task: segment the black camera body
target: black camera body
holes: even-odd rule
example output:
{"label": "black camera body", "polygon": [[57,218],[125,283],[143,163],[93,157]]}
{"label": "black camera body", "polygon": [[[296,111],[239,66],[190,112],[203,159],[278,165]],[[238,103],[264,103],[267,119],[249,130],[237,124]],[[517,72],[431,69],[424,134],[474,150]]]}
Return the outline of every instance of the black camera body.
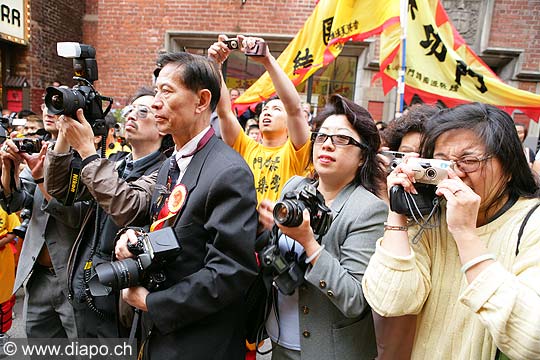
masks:
{"label": "black camera body", "polygon": [[17,147],[19,151],[20,152],[24,152],[29,154],[38,153],[41,151],[42,145],[42,139],[38,138],[13,138],[12,140]]}
{"label": "black camera body", "polygon": [[[296,260],[296,254],[291,252],[287,253],[285,256],[280,252],[279,248],[275,243],[264,248],[259,254],[263,266],[272,270],[274,284],[279,290],[281,292],[286,295],[292,295],[296,289],[301,285],[304,280],[304,276],[307,266],[304,261]],[[286,259],[291,257],[294,259]]]}
{"label": "black camera body", "polygon": [[[107,133],[104,120],[112,105],[112,98],[101,96],[93,86],[94,81],[98,80],[98,71],[97,62],[95,58],[95,49],[89,45],[74,43],[57,43],[57,47],[58,55],[68,58],[73,58],[73,65],[75,76],[72,78],[79,83],[72,88],[60,87],[47,87],[46,91],[45,102],[49,113],[53,115],[66,115],[77,120],[76,113],[77,109],[83,109],[84,115],[87,120],[92,126],[95,135],[100,135],[104,136]],[[110,102],[108,107],[103,111],[103,100]]]}
{"label": "black camera body", "polygon": [[89,284],[91,293],[95,296],[106,295],[109,291],[103,288],[103,286],[117,290],[137,286],[143,286],[151,291],[157,290],[161,288],[166,280],[166,276],[163,269],[166,264],[176,258],[182,249],[171,227],[166,227],[150,233],[140,232],[138,236],[138,240],[136,244],[128,243],[128,249],[137,257],[101,264],[95,268],[96,276],[90,280]]}
{"label": "black camera body", "polygon": [[326,206],[323,195],[311,184],[307,184],[302,188],[286,193],[281,201],[276,204],[273,211],[274,218],[277,223],[289,227],[298,227],[303,221],[303,210],[308,209],[310,216],[310,224],[313,230],[316,235],[324,235],[328,230],[332,222],[333,217],[331,209]]}
{"label": "black camera body", "polygon": [[233,39],[228,39],[223,41],[227,46],[230,50],[239,50],[240,47],[239,42],[237,38],[231,38]]}
{"label": "black camera body", "polygon": [[410,218],[429,215],[439,203],[439,197],[435,194],[436,186],[429,184],[417,184],[414,185],[418,194],[407,193],[402,186],[394,185],[390,190],[389,195],[390,209],[394,212],[405,215]]}
{"label": "black camera body", "polygon": [[[276,204],[273,213],[275,222],[290,227],[298,227],[303,221],[303,210],[308,209],[310,216],[310,225],[316,235],[322,236],[326,234],[332,222],[333,217],[331,209],[327,207],[323,196],[316,188],[313,184],[308,184],[298,189],[287,193],[283,197],[282,201]],[[274,283],[281,293],[288,295],[293,294],[296,288],[304,282],[304,275],[307,268],[305,251],[300,257],[292,249],[283,254],[280,249],[278,243],[278,228],[275,226],[266,244],[258,253],[260,259],[263,267],[270,269]]]}
{"label": "black camera body", "polygon": [[21,222],[20,225],[12,229],[11,233],[15,235],[20,239],[24,239],[32,214],[32,210],[28,208],[23,208],[20,213]]}

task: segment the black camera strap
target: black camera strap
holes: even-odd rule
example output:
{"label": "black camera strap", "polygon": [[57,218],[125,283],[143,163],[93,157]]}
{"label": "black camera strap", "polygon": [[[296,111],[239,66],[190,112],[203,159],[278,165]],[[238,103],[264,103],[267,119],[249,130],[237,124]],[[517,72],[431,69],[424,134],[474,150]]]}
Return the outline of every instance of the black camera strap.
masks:
{"label": "black camera strap", "polygon": [[65,198],[64,203],[65,206],[71,206],[75,201],[76,195],[77,195],[80,183],[80,175],[82,168],[82,159],[78,155],[74,155],[71,161],[70,168],[70,179],[69,183],[68,192]]}

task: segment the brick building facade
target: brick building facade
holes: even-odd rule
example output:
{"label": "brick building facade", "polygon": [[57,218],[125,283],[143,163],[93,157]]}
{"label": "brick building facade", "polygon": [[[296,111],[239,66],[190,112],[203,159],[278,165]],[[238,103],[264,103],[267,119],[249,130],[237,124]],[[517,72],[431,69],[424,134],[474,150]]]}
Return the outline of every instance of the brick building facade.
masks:
{"label": "brick building facade", "polygon": [[[30,2],[31,22],[30,40],[28,45],[16,45],[0,40],[2,55],[2,83],[8,75],[27,78],[30,89],[31,108],[35,111],[38,107],[45,86],[54,80],[68,81],[72,74],[70,61],[56,56],[54,42],[59,41],[83,41],[96,47],[101,80],[96,83],[100,93],[115,98],[115,108],[123,106],[130,95],[141,85],[149,85],[152,80],[152,72],[157,54],[162,50],[183,50],[204,53],[220,32],[231,35],[239,33],[262,36],[267,39],[273,54],[277,57],[301,27],[314,8],[316,0],[196,0],[158,0],[150,2],[142,0],[90,0],[70,5],[58,0],[21,0]],[[459,30],[468,43],[495,71],[509,85],[540,94],[540,2],[533,0],[443,0],[443,4]],[[347,44],[337,61],[315,76],[312,85],[312,103],[318,104],[318,96],[339,90],[372,111],[380,121],[393,118],[395,104],[395,93],[384,96],[379,83],[372,84],[371,80],[378,67],[377,41]],[[258,76],[259,68],[239,56],[231,59],[227,72],[229,85],[244,89]],[[299,89],[305,99],[308,93],[307,85]],[[519,121],[529,121],[516,115]],[[7,101],[3,93],[3,105]]]}

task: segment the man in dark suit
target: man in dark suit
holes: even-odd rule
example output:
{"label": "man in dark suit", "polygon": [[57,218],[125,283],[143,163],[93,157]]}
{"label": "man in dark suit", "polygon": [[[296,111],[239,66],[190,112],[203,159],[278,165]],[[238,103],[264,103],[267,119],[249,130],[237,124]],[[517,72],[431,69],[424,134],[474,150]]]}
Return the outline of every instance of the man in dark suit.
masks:
{"label": "man in dark suit", "polygon": [[[116,214],[113,219],[119,225],[148,223],[148,219],[166,226],[172,226],[177,240],[183,250],[162,268],[167,280],[159,290],[150,292],[141,285],[123,290],[123,297],[128,303],[144,312],[143,318],[145,338],[144,359],[243,359],[245,351],[245,313],[244,294],[255,277],[257,267],[254,255],[254,244],[257,226],[256,199],[252,175],[246,163],[237,153],[214,136],[209,124],[211,114],[220,98],[220,77],[214,63],[203,57],[186,53],[168,53],[159,56],[156,85],[157,90],[153,106],[158,127],[161,132],[172,135],[176,148],[172,158],[179,168],[178,181],[169,175],[169,160],[164,163],[158,176],[147,176],[129,184],[102,174],[111,173],[109,163],[93,154],[87,144],[89,128],[81,110],[77,113],[80,123],[68,118],[60,119],[60,132],[83,157],[82,181],[87,184],[94,180],[89,190],[108,214]],[[127,241],[136,242],[136,233],[129,229],[119,240],[116,247],[116,258],[121,259],[134,256],[127,249]],[[63,171],[56,163],[60,154],[49,153],[49,171]],[[183,201],[173,193],[184,186],[187,193]],[[114,194],[100,190],[105,186],[116,186],[117,190]],[[164,222],[159,219],[165,212],[168,217]],[[167,198],[172,190],[171,205]]]}

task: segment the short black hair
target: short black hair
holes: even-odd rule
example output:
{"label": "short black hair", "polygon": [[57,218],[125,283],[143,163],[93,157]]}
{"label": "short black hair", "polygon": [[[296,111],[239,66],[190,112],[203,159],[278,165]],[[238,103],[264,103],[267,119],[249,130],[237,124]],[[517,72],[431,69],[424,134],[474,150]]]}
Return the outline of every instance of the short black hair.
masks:
{"label": "short black hair", "polygon": [[215,110],[220,98],[221,84],[221,77],[217,68],[217,64],[213,61],[203,56],[184,52],[167,52],[159,55],[157,62],[157,68],[153,71],[157,79],[162,68],[169,64],[177,64],[178,78],[185,87],[195,93],[203,89],[208,89],[211,94],[211,99],[210,106],[212,111]]}
{"label": "short black hair", "polygon": [[146,96],[150,96],[154,97],[155,95],[155,90],[153,87],[145,86],[140,86],[136,91],[129,101],[129,104],[131,104],[136,100],[139,98]]}

